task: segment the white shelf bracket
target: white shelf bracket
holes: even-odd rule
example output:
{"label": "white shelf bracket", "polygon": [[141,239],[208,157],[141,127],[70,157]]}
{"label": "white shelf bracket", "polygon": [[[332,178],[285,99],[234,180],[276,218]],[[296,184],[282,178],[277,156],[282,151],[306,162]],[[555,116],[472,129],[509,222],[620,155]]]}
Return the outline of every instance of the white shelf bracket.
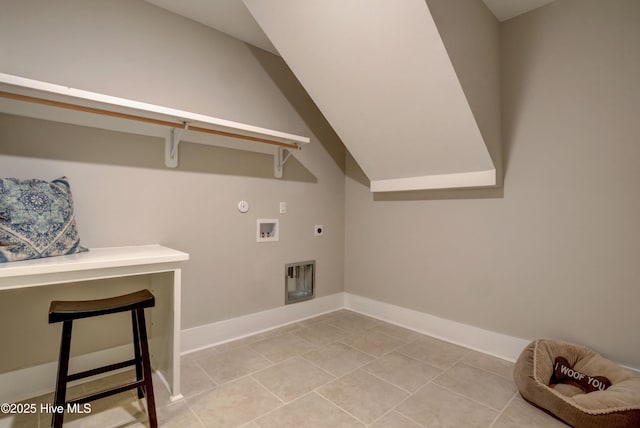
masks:
{"label": "white shelf bracket", "polygon": [[188,130],[189,126],[188,122],[183,122],[184,128],[171,128],[171,129],[165,140],[165,165],[170,168],[176,168],[178,164],[178,149],[181,138],[184,132]]}
{"label": "white shelf bracket", "polygon": [[[283,178],[283,167],[284,165],[291,155],[290,151],[283,147],[278,147],[274,156],[274,174],[275,178]],[[287,152],[285,157],[285,151]]]}

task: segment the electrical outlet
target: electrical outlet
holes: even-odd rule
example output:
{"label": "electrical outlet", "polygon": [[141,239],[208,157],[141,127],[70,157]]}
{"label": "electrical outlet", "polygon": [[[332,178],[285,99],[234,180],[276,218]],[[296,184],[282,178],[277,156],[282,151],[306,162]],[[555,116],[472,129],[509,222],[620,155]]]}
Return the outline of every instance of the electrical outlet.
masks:
{"label": "electrical outlet", "polygon": [[324,226],[322,225],[315,225],[314,228],[314,236],[322,236],[324,232]]}

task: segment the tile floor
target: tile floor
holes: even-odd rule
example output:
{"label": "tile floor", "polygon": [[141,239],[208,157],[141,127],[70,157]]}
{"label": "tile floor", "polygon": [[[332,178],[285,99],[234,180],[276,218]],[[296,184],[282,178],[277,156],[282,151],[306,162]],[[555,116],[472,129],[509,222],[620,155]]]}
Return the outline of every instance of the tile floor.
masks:
{"label": "tile floor", "polygon": [[[182,362],[182,388],[185,400],[169,403],[167,391],[156,381],[157,411],[160,426],[186,428],[196,427],[303,428],[370,427],[374,428],[465,427],[519,428],[532,427],[554,428],[565,425],[523,401],[518,394],[512,379],[513,364],[349,311],[341,310],[185,356]],[[130,391],[93,403],[91,414],[66,416],[65,427],[147,427],[144,400],[137,400],[135,393]],[[50,422],[50,414],[12,416],[0,415],[0,427],[47,427]],[[131,371],[74,387],[72,394],[80,395],[133,376]],[[28,403],[52,402],[50,394],[24,401]]]}

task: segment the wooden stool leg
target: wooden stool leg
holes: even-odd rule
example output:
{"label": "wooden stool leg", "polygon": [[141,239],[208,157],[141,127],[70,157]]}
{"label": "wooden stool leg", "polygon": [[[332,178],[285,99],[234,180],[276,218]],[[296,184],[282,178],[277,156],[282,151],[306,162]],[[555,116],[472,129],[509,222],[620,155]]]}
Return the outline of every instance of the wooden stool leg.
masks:
{"label": "wooden stool leg", "polygon": [[136,309],[137,315],[140,343],[142,355],[142,361],[148,412],[149,418],[150,428],[157,428],[157,422],[155,406],[155,399],[153,389],[151,368],[150,361],[150,356],[147,338],[147,334],[145,322],[144,309]]}
{"label": "wooden stool leg", "polygon": [[[139,329],[137,315],[134,309],[131,313],[132,320],[133,338],[133,343],[135,360],[136,380],[139,381],[143,379],[143,373],[141,353],[140,346],[140,342]],[[138,398],[142,399],[144,396],[142,387],[137,388]]]}
{"label": "wooden stool leg", "polygon": [[[63,326],[59,359],[58,371],[57,375],[56,388],[54,396],[54,408],[58,409],[61,405],[63,409],[66,398],[66,392],[68,371],[70,355],[70,351],[72,327],[73,320],[63,321]],[[52,418],[52,428],[61,428],[63,423],[64,414],[64,410],[59,413],[54,411]]]}

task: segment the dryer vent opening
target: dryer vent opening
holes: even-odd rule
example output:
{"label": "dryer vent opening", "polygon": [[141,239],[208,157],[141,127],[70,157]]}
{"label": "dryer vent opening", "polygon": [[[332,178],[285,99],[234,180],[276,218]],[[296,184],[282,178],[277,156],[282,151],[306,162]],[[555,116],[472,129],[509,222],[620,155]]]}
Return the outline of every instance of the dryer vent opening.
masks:
{"label": "dryer vent opening", "polygon": [[285,304],[289,304],[311,299],[315,296],[315,260],[311,261],[307,261],[287,264],[285,266]]}

